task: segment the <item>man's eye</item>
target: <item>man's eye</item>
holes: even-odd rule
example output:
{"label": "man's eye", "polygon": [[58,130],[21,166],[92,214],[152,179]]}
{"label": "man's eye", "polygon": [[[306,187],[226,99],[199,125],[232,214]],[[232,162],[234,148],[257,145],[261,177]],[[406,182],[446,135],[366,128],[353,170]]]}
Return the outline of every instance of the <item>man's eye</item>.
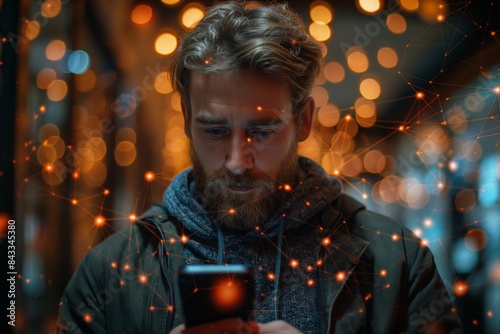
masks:
{"label": "man's eye", "polygon": [[251,130],[249,133],[251,139],[258,141],[267,141],[273,138],[275,133],[273,130],[265,129],[261,129],[257,130]]}
{"label": "man's eye", "polygon": [[229,133],[230,132],[226,129],[222,128],[207,128],[206,130],[205,128],[205,133],[210,137],[215,138],[219,138],[223,137]]}

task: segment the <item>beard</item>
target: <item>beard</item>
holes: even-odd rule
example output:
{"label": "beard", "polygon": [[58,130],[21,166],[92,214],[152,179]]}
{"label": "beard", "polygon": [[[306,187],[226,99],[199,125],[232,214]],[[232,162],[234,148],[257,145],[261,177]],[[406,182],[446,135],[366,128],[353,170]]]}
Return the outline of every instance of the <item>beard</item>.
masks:
{"label": "beard", "polygon": [[[193,166],[193,176],[201,196],[201,203],[207,211],[214,215],[221,228],[229,232],[246,232],[254,230],[269,219],[286,202],[290,195],[290,191],[283,189],[284,184],[294,185],[298,173],[298,163],[297,142],[286,155],[275,180],[267,175],[254,175],[246,172],[241,175],[236,175],[225,169],[207,175],[191,143],[190,148],[190,154]],[[232,185],[253,189],[247,193],[234,193],[227,188]]]}

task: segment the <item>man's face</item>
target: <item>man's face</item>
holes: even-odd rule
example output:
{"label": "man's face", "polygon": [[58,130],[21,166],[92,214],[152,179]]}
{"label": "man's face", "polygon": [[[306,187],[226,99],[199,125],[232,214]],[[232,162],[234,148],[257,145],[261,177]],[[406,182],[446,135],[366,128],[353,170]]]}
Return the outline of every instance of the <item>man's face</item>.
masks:
{"label": "man's face", "polygon": [[268,75],[245,72],[239,72],[229,75],[224,73],[208,74],[203,75],[196,72],[191,74],[190,87],[191,110],[183,109],[186,122],[186,134],[191,138],[191,153],[194,175],[202,195],[203,206],[215,215],[222,226],[230,230],[250,230],[261,224],[274,213],[283,202],[288,189],[285,185],[293,186],[297,173],[297,141],[306,139],[310,130],[311,115],[306,115],[304,124],[298,130],[297,121],[293,115],[289,89],[285,81]]}

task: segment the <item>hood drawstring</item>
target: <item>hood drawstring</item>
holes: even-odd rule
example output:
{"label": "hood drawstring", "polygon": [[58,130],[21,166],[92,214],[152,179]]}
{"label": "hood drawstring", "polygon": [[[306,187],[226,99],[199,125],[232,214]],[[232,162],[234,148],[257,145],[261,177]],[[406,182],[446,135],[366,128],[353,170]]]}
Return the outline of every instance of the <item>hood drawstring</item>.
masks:
{"label": "hood drawstring", "polygon": [[282,250],[283,228],[284,223],[282,218],[279,223],[278,236],[277,244],[276,265],[275,269],[274,286],[274,316],[275,320],[280,320],[279,303],[279,285],[281,270]]}
{"label": "hood drawstring", "polygon": [[219,223],[215,223],[215,226],[217,230],[218,240],[218,246],[217,263],[219,264],[223,264],[225,248],[225,244],[224,237],[222,230],[220,227]]}

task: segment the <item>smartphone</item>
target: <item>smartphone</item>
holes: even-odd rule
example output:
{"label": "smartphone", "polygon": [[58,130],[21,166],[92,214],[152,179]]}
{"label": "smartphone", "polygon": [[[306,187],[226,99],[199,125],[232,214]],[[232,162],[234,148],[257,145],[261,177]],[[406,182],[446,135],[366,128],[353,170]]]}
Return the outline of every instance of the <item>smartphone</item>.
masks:
{"label": "smartphone", "polygon": [[255,290],[253,270],[249,267],[244,265],[208,265],[186,265],[182,267],[179,272],[178,281],[182,303],[182,309],[184,317],[184,323],[186,327],[191,327],[228,318],[240,318],[246,321],[253,320],[254,300]]}

